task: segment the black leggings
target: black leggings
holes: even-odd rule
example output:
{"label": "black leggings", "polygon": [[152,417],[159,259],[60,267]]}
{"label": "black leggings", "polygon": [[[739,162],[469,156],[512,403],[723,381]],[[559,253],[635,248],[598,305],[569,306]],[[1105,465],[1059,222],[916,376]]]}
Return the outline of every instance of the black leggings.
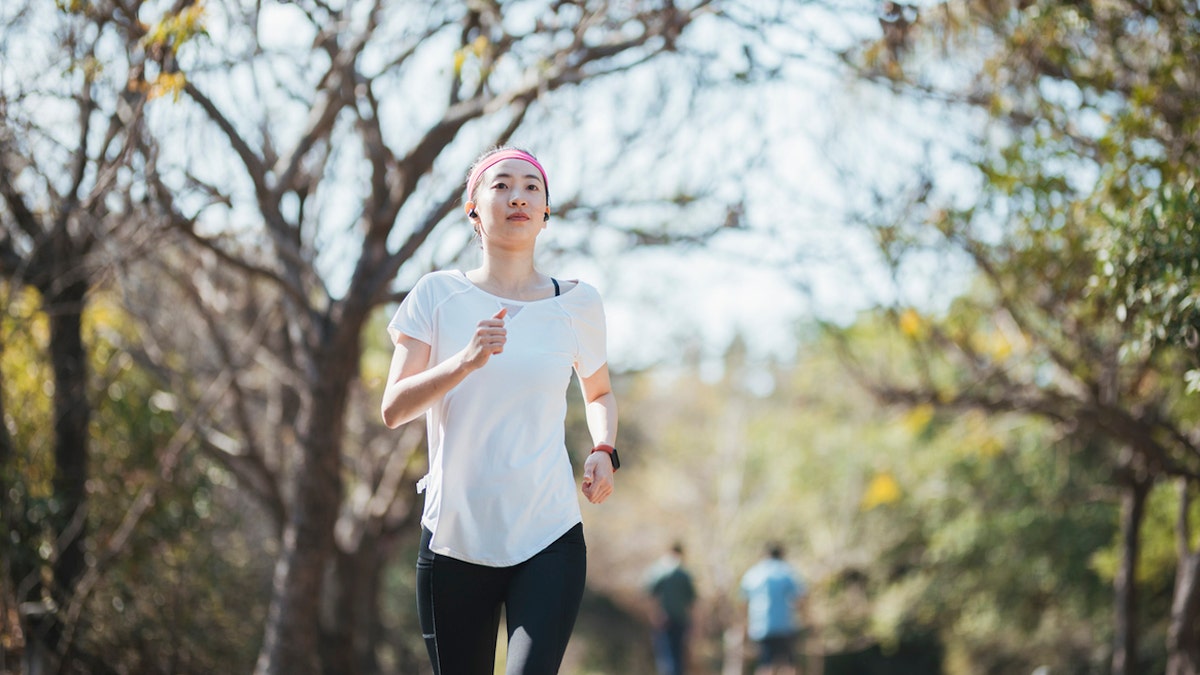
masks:
{"label": "black leggings", "polygon": [[506,675],[554,675],[558,671],[580,607],[586,573],[586,550],[582,524],[578,524],[528,561],[509,567],[492,567],[469,563],[432,553],[429,548],[432,533],[424,527],[417,564],[418,616],[435,675],[489,675],[493,674],[501,606],[505,609],[508,640]]}

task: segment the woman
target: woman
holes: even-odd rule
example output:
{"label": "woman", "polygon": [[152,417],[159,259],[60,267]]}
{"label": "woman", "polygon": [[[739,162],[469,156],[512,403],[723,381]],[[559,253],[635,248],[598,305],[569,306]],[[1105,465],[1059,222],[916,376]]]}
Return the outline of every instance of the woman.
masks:
{"label": "woman", "polygon": [[579,375],[593,447],[583,466],[582,493],[591,503],[600,504],[613,492],[613,473],[620,464],[613,446],[617,429],[617,409],[606,360],[605,316],[597,290],[580,281],[554,279],[534,268],[535,244],[549,217],[548,183],[544,169],[533,155],[515,148],[499,148],[483,154],[469,171],[464,207],[482,245],[482,265],[470,271],[434,271],[419,280],[388,324],[395,348],[382,405],[383,420],[392,429],[425,413],[428,427],[429,473],[417,486],[426,492],[417,576],[419,621],[436,675],[492,675],[501,606],[506,611],[508,675],[557,673],[579,609],[586,571],[586,553],[580,509],[564,437],[567,388],[573,371]]}

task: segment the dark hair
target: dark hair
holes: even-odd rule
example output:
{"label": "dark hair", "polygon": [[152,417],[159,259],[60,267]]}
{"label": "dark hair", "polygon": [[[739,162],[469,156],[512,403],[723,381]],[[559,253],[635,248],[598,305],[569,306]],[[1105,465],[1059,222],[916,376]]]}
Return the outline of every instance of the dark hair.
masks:
{"label": "dark hair", "polygon": [[776,559],[782,559],[784,554],[784,548],[782,544],[778,542],[769,542],[766,549],[769,556]]}

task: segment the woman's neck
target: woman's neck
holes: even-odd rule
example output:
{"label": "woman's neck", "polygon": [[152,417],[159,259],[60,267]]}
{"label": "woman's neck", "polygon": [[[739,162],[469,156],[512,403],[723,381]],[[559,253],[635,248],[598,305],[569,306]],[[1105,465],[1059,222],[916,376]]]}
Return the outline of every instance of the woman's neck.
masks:
{"label": "woman's neck", "polygon": [[536,299],[542,295],[543,287],[549,283],[535,268],[530,260],[500,259],[486,258],[479,267],[467,272],[467,277],[478,286],[493,294],[514,299]]}

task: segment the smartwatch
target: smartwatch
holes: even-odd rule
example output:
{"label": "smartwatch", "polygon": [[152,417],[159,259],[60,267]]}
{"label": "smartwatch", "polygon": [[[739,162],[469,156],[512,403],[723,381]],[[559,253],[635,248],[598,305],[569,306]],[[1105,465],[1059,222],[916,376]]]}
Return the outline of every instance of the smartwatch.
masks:
{"label": "smartwatch", "polygon": [[600,444],[593,448],[592,452],[604,452],[609,455],[614,472],[620,468],[620,461],[618,453],[614,446],[607,444]]}

